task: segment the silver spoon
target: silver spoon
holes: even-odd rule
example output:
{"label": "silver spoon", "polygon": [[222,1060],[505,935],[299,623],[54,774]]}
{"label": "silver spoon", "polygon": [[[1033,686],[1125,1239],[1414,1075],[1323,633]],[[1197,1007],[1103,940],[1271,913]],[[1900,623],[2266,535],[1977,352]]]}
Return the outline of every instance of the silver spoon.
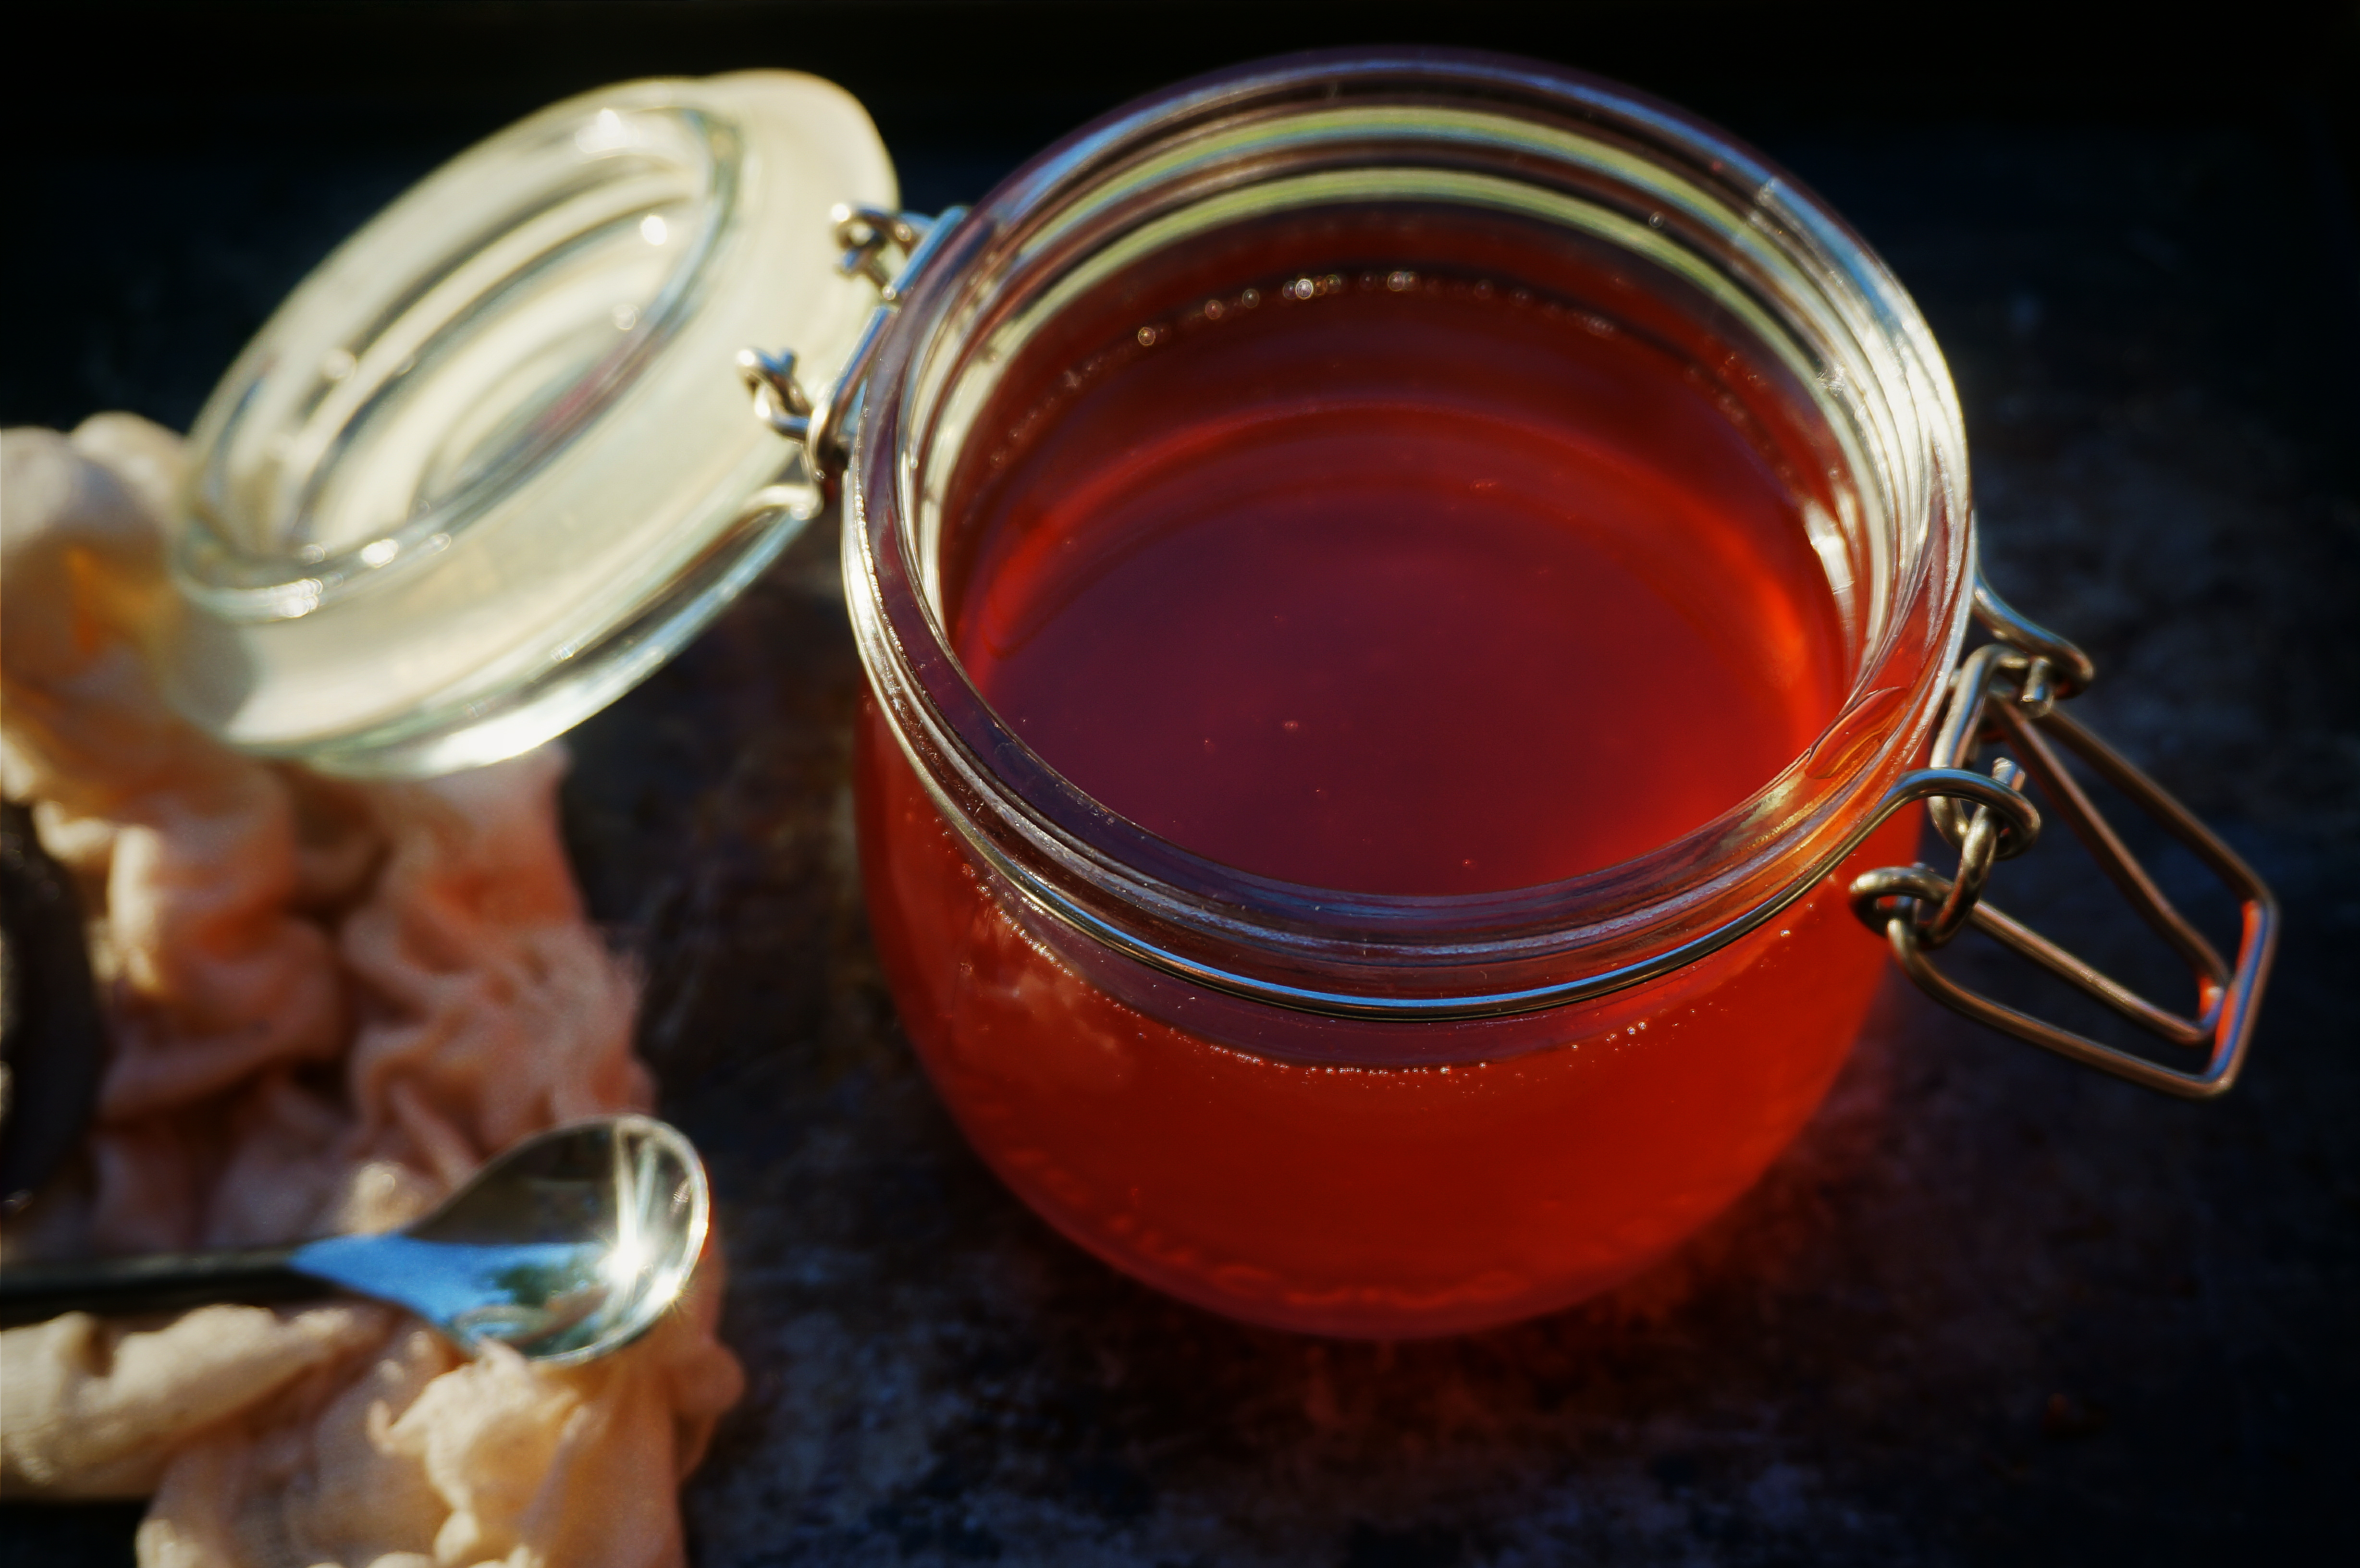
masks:
{"label": "silver spoon", "polygon": [[284,1247],[15,1265],[0,1269],[0,1325],[38,1322],[75,1309],[119,1315],[224,1301],[282,1301],[350,1291],[407,1308],[472,1355],[486,1341],[504,1342],[529,1358],[557,1365],[579,1364],[617,1350],[647,1332],[684,1292],[707,1235],[710,1199],[704,1168],[688,1138],[660,1120],[627,1114],[554,1129],[519,1143],[488,1163],[435,1211],[400,1232],[336,1236]]}

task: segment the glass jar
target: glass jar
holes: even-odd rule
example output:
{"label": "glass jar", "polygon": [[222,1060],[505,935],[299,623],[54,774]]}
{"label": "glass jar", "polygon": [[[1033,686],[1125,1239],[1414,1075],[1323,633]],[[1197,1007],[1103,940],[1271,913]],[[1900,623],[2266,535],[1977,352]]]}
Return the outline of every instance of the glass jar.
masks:
{"label": "glass jar", "polygon": [[[858,735],[861,847],[873,924],[903,1022],[967,1136],[1000,1176],[1067,1236],[1117,1266],[1196,1303],[1286,1328],[1388,1337],[1454,1332],[1543,1312],[1602,1290],[1658,1258],[1746,1188],[1811,1114],[1850,1047],[1884,967],[1846,902],[1853,873],[1910,858],[1918,824],[1886,798],[1926,746],[1969,619],[1969,514],[1961,415],[1926,328],[1896,281],[1840,223],[1751,155],[1685,118],[1579,79],[1502,64],[1322,59],[1175,91],[1043,153],[969,217],[917,283],[872,374],[848,475],[846,581],[875,697]],[[979,694],[945,635],[945,564],[962,459],[988,439],[998,384],[1040,355],[1116,338],[1180,302],[1464,270],[1478,234],[1488,283],[1645,326],[1790,435],[1814,547],[1843,630],[1845,699],[1825,734],[1742,805],[1632,861],[1548,885],[1453,897],[1388,897],[1286,884],[1193,855],[1101,807],[1038,757]]]}
{"label": "glass jar", "polygon": [[[858,109],[800,78],[801,126],[757,77],[639,85],[556,106],[438,174],[300,290],[208,408],[180,567],[183,705],[237,742],[359,771],[429,771],[520,750],[636,681],[774,552],[840,474],[847,604],[872,691],[856,738],[861,865],[880,953],[910,1038],[969,1139],[1009,1186],[1083,1247],[1184,1300],[1274,1326],[1386,1338],[1470,1330],[1570,1303],[1646,1267],[1741,1193],[1810,1116],[1848,1051],[1883,972],[1877,935],[1922,986],[1989,1023],[2153,1087],[2203,1097],[2234,1081],[2275,939],[2269,894],[2219,841],[2057,707],[2092,675],[2079,650],[2014,615],[1977,581],[1961,411],[1932,336],[1899,284],[1840,219],[1755,153],[1679,112],[1572,71],[1483,56],[1349,52],[1250,65],[1149,97],[1050,147],[967,213],[897,214],[881,159],[842,143]],[[1185,848],[1076,787],[988,702],[953,635],[978,478],[1022,437],[1089,417],[1090,365],[1261,309],[1443,285],[1638,341],[1776,477],[1832,654],[1826,707],[1748,796],[1697,824],[1535,882],[1405,894],[1289,881]],[[2198,975],[2196,1016],[2170,1014],[2090,970],[1980,900],[1994,862],[2028,848],[2041,827],[2027,776]],[[1928,955],[1972,923],[2207,1061],[2187,1071],[2097,1043],[1960,990]],[[2161,899],[2060,761],[2061,742],[2195,848],[2245,905],[2245,942],[2228,963]],[[418,621],[419,701],[384,698],[357,724],[311,688],[379,659],[406,615]],[[819,234],[786,170],[816,146],[844,257],[835,279],[770,265]],[[366,486],[365,457],[421,497],[322,543],[291,524]],[[625,256],[606,283],[643,293],[617,348],[573,348],[607,307],[566,269],[601,246]],[[715,343],[735,332],[756,418],[711,430]],[[494,375],[501,330],[548,320],[554,376]],[[1533,419],[1644,435],[1640,414],[1578,397]],[[1910,864],[1925,801],[1961,857],[1952,876]],[[632,248],[651,216],[703,248],[667,269]],[[420,363],[473,366],[455,399],[402,392]],[[606,554],[551,557],[560,521]],[[619,439],[679,468],[614,467]],[[395,325],[438,299],[407,359]],[[536,550],[587,577],[569,587],[532,567]],[[1706,583],[1729,563],[1700,547],[1683,569]],[[648,215],[617,197],[618,174],[648,184]],[[445,626],[487,639],[485,656],[454,654]],[[339,290],[377,301],[357,336]],[[1975,748],[1997,737],[2015,754],[1977,773]],[[369,398],[336,391],[361,368],[383,384]],[[1976,620],[1996,639],[1959,661]]]}

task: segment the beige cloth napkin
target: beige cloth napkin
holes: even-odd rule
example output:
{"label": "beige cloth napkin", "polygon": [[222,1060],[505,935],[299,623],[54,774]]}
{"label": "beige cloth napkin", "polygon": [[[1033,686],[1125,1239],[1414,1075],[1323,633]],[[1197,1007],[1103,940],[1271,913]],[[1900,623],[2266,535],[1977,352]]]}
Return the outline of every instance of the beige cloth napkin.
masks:
{"label": "beige cloth napkin", "polygon": [[[430,783],[350,785],[229,753],[170,713],[158,699],[138,647],[140,629],[169,610],[157,523],[180,477],[180,439],[132,416],[104,415],[65,436],[37,430],[0,434],[0,789],[33,807],[43,843],[82,883],[112,1039],[86,1160],[0,1231],[0,1258],[252,1244],[405,1223],[501,1148],[554,1123],[650,1104],[650,1078],[629,1051],[635,985],[585,919],[553,822],[558,751]],[[399,1312],[349,1301],[293,1311],[222,1305],[166,1320],[107,1322],[79,1314],[0,1335],[0,1497],[153,1497],[137,1544],[148,1568],[676,1563],[682,1557],[675,1490],[743,1386],[737,1360],[714,1339],[718,1257],[709,1255],[693,1301],[645,1341],[589,1367],[552,1372],[497,1348],[471,1362]]]}

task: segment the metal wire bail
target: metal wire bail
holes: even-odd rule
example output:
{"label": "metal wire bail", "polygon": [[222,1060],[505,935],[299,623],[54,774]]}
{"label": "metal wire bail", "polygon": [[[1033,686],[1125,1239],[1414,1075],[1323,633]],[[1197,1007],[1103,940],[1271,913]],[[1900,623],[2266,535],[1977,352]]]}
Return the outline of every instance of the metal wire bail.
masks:
{"label": "metal wire bail", "polygon": [[[2144,772],[2056,705],[2089,686],[2095,671],[2086,653],[2012,611],[1978,575],[1973,605],[1976,619],[1999,640],[1972,650],[1954,673],[1928,768],[1904,780],[1971,769],[1981,743],[2001,740],[2016,754],[1994,761],[1990,777],[2017,797],[2027,775],[2136,910],[2183,958],[2196,981],[2198,1009],[2192,1018],[2156,1005],[1995,908],[1982,897],[1994,864],[2028,850],[2038,834],[2038,818],[2008,822],[1990,802],[1942,789],[1930,791],[1928,813],[1938,832],[1961,852],[1958,870],[1948,878],[1923,864],[1870,871],[1850,888],[1855,913],[1888,938],[1896,960],[1921,989],[1968,1017],[2097,1069],[2182,1098],[2208,1099],[2227,1092],[2241,1071],[2276,944],[2280,912],[2273,893],[2232,849]],[[1929,955],[1971,925],[2176,1046],[2211,1049],[2204,1067],[2191,1072],[2150,1060],[2029,1016],[1959,985],[1937,969]],[[2244,931],[2233,964],[2174,908],[2064,765],[2051,740],[2061,743],[2195,854],[2240,902]]]}
{"label": "metal wire bail", "polygon": [[[836,269],[846,277],[864,277],[876,286],[880,295],[847,361],[833,383],[815,397],[795,377],[796,354],[792,349],[769,351],[751,346],[738,353],[737,366],[752,396],[754,416],[783,438],[803,446],[805,467],[814,484],[824,485],[839,474],[848,455],[847,416],[886,331],[906,291],[967,209],[954,206],[934,216],[838,204],[830,212],[835,242],[843,250]],[[900,266],[890,265],[889,253],[899,251]]]}

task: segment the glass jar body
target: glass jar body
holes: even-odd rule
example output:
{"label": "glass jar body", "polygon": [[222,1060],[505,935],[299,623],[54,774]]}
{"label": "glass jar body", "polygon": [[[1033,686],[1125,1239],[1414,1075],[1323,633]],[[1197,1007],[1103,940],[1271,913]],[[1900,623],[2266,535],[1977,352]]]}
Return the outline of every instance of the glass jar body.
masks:
{"label": "glass jar body", "polygon": [[[880,956],[910,1036],[954,1115],[1001,1178],[1073,1239],[1119,1267],[1199,1305],[1288,1329],[1388,1338],[1464,1331],[1566,1305],[1646,1267],[1743,1192],[1809,1116],[1842,1061],[1884,972],[1883,948],[1852,920],[1844,892],[1856,870],[1912,857],[1917,812],[1889,816],[1885,793],[1921,754],[1966,626],[1970,535],[1958,409],[1929,337],[1896,282],[1826,211],[1721,134],[1603,84],[1514,62],[1356,56],[1286,61],[1176,89],[1054,147],[983,202],[934,252],[877,354],[847,475],[847,598],[874,696],[858,736],[861,864]],[[1788,490],[1799,554],[1840,626],[1842,670],[1824,731],[1752,797],[1666,844],[1558,881],[1439,897],[1364,893],[1272,880],[1194,854],[1092,799],[1036,754],[985,698],[958,653],[962,502],[977,468],[1089,397],[1096,343],[1153,345],[1285,289],[1298,301],[1405,286],[1432,273],[1489,298],[1556,301],[1563,320],[1655,343]]]}
{"label": "glass jar body", "polygon": [[[931,800],[874,703],[864,703],[855,746],[861,862],[873,935],[903,1026],[944,1102],[994,1173],[1070,1239],[1115,1267],[1194,1304],[1273,1327],[1333,1335],[1398,1339],[1470,1331],[1552,1311],[1614,1286],[1663,1256],[1748,1188],[1810,1116],[1841,1066],[1888,965],[1851,914],[1844,891],[1858,870],[1911,859],[1919,814],[1900,813],[1775,922],[1673,975],[1611,996],[1493,1025],[1499,1054],[1418,1067],[1291,1061],[1219,1042],[1170,1021],[1199,997],[1172,980],[1155,1013],[1090,981],[1031,925]],[[1296,1021],[1273,1009],[1269,1030],[1282,1036]]]}

